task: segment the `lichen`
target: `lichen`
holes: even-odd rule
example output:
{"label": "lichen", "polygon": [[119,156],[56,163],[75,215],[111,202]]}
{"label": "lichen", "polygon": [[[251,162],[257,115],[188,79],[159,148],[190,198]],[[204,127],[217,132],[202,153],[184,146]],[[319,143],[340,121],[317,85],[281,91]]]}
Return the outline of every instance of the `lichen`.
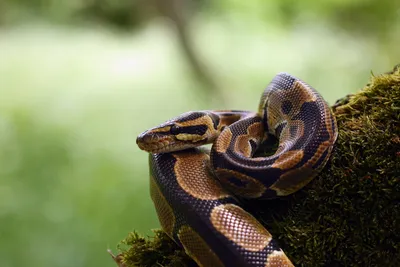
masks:
{"label": "lichen", "polygon": [[[277,240],[284,251],[296,266],[400,266],[400,68],[395,68],[392,72],[372,77],[370,82],[359,92],[346,98],[334,106],[339,132],[338,139],[330,161],[319,176],[303,189],[293,195],[280,199],[258,202],[246,202],[245,207],[251,210],[263,210],[255,214],[265,225]],[[144,238],[133,232],[121,243],[129,247],[121,250],[120,256],[126,267],[139,266],[196,266],[176,244],[159,229],[152,238]]]}

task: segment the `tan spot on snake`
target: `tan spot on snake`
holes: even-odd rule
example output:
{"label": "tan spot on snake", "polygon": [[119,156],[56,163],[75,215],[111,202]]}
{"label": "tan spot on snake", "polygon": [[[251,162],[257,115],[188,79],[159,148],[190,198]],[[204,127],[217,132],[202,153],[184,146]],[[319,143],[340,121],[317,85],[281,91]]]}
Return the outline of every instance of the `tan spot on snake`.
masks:
{"label": "tan spot on snake", "polygon": [[252,148],[249,142],[249,139],[247,135],[241,135],[243,136],[238,136],[235,141],[235,145],[234,150],[236,153],[244,155],[245,157],[249,157],[251,156]]}
{"label": "tan spot on snake", "polygon": [[161,132],[169,132],[171,127],[169,126],[164,126],[166,127],[155,128],[157,129],[153,129],[150,131],[154,133]]}
{"label": "tan spot on snake", "polygon": [[251,157],[252,152],[252,147],[249,140],[253,140],[257,145],[261,140],[263,138],[261,138],[264,134],[264,130],[263,126],[261,122],[257,122],[250,125],[247,130],[247,134],[238,136],[234,142],[234,149],[236,153],[244,155],[246,157]]}
{"label": "tan spot on snake", "polygon": [[294,267],[294,266],[290,260],[287,257],[282,250],[278,251],[274,251],[268,256],[266,265],[264,266],[267,267]]}
{"label": "tan spot on snake", "polygon": [[300,162],[303,157],[304,153],[304,151],[302,150],[296,150],[292,151],[286,151],[288,152],[282,154],[272,165],[273,168],[278,168],[282,170],[290,169]]}
{"label": "tan spot on snake", "polygon": [[295,91],[296,91],[296,97],[298,98],[292,98],[297,100],[294,102],[301,103],[308,102],[312,102],[317,100],[317,96],[316,95],[309,87],[309,86],[300,81],[297,80],[293,85],[292,90]]}
{"label": "tan spot on snake", "polygon": [[230,129],[225,129],[227,130],[223,130],[217,140],[217,141],[214,146],[215,146],[215,151],[219,152],[220,153],[225,153],[229,147],[232,139],[232,133]]}
{"label": "tan spot on snake", "polygon": [[213,225],[220,233],[233,242],[245,249],[254,252],[261,251],[268,245],[272,238],[271,234],[250,214],[238,206],[233,204],[223,204],[215,207],[211,212],[210,219]]}
{"label": "tan spot on snake", "polygon": [[[252,198],[257,198],[263,195],[266,189],[266,187],[258,180],[239,172],[227,169],[217,168],[216,174],[220,182],[230,191],[234,193],[243,197]],[[240,186],[234,183],[230,180],[233,179],[244,186]]]}
{"label": "tan spot on snake", "polygon": [[203,134],[202,135],[198,134],[194,134],[182,133],[178,134],[175,136],[178,140],[185,141],[190,140],[193,142],[198,142],[204,140],[208,138],[214,138],[216,137],[214,129],[213,122],[210,116],[206,115],[204,115],[200,117],[192,120],[189,120],[181,122],[177,122],[176,125],[180,127],[186,127],[195,125],[204,126],[202,125],[207,126],[207,131]]}
{"label": "tan spot on snake", "polygon": [[[220,125],[221,125],[225,126],[230,125],[235,122],[239,120],[242,116],[241,114],[232,114],[228,115],[220,115]],[[227,112],[229,112],[228,110]]]}
{"label": "tan spot on snake", "polygon": [[176,156],[177,161],[174,168],[177,181],[182,189],[193,197],[204,200],[212,200],[221,199],[230,195],[222,187],[215,179],[212,175],[209,169],[209,157],[207,154],[189,153],[181,153],[178,158]]}
{"label": "tan spot on snake", "polygon": [[182,244],[186,252],[199,266],[204,267],[224,267],[223,263],[220,260],[198,233],[193,230],[192,228],[187,225],[183,225],[180,229],[178,233],[178,237]]}
{"label": "tan spot on snake", "polygon": [[[325,125],[330,137],[330,139],[332,142],[336,141],[336,140],[338,133],[338,132],[334,130],[337,129],[337,123],[335,118],[332,114],[329,107],[327,106],[325,110]],[[335,129],[333,129],[334,126]],[[332,126],[333,123],[333,127]]]}
{"label": "tan spot on snake", "polygon": [[270,189],[275,190],[278,196],[285,196],[293,193],[297,191],[303,187],[311,181],[317,174],[312,168],[305,167],[301,167],[296,169],[288,171],[281,175],[281,176],[274,184],[270,186]]}
{"label": "tan spot on snake", "polygon": [[172,238],[172,234],[175,222],[175,216],[173,211],[171,207],[161,192],[156,183],[154,179],[154,177],[150,176],[150,193],[162,228],[166,233],[168,236]]}
{"label": "tan spot on snake", "polygon": [[[300,167],[286,172],[269,188],[276,191],[278,196],[283,196],[291,194],[297,191],[303,187],[311,181],[319,172],[320,168],[316,169],[312,168],[318,161],[322,156],[326,149],[332,150],[331,149],[330,145],[330,141],[325,141],[319,146],[313,157]],[[329,157],[325,157],[321,165],[321,169],[324,166]]]}

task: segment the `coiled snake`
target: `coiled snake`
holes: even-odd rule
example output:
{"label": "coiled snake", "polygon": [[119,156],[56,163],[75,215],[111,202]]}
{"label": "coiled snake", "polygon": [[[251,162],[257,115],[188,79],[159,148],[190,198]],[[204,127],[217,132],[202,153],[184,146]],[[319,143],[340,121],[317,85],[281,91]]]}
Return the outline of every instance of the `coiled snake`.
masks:
{"label": "coiled snake", "polygon": [[[335,119],[328,105],[314,89],[304,82],[286,73],[279,73],[264,90],[260,101],[258,113],[243,111],[198,111],[185,113],[139,135],[137,139],[138,146],[143,150],[150,152],[150,192],[163,230],[178,244],[201,266],[273,266],[280,267],[293,265],[268,232],[252,215],[241,208],[237,198],[265,199],[288,195],[300,189],[312,180],[326,164],[337,137],[337,128]],[[275,154],[265,157],[252,157],[259,146],[268,138],[268,134],[276,135],[280,142]],[[210,153],[195,147],[208,143],[213,143]]]}

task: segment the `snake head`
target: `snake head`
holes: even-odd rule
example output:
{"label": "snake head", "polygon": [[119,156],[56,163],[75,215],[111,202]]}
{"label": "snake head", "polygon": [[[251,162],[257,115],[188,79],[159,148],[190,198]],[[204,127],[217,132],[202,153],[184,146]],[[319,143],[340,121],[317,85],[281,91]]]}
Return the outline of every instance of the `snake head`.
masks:
{"label": "snake head", "polygon": [[136,142],[140,149],[144,150],[151,153],[164,153],[187,149],[213,142],[220,131],[214,128],[215,122],[214,114],[206,111],[198,111],[196,112],[188,112],[165,122],[158,126],[150,129],[140,134],[137,138]]}

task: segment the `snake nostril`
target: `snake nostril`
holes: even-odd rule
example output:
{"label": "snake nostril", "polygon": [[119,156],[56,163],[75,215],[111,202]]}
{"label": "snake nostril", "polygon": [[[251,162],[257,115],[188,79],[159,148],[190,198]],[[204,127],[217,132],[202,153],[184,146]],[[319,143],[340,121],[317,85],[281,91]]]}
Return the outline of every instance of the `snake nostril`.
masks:
{"label": "snake nostril", "polygon": [[138,144],[139,145],[142,141],[143,138],[142,135],[138,135],[140,136],[137,136],[136,140],[136,144]]}
{"label": "snake nostril", "polygon": [[136,138],[136,142],[139,147],[141,147],[147,144],[154,143],[154,141],[156,141],[154,134],[150,133],[148,132],[150,131],[146,131],[142,133]]}
{"label": "snake nostril", "polygon": [[137,137],[136,142],[139,146],[147,141],[148,141],[148,135],[145,134],[148,132],[144,132],[142,133]]}

